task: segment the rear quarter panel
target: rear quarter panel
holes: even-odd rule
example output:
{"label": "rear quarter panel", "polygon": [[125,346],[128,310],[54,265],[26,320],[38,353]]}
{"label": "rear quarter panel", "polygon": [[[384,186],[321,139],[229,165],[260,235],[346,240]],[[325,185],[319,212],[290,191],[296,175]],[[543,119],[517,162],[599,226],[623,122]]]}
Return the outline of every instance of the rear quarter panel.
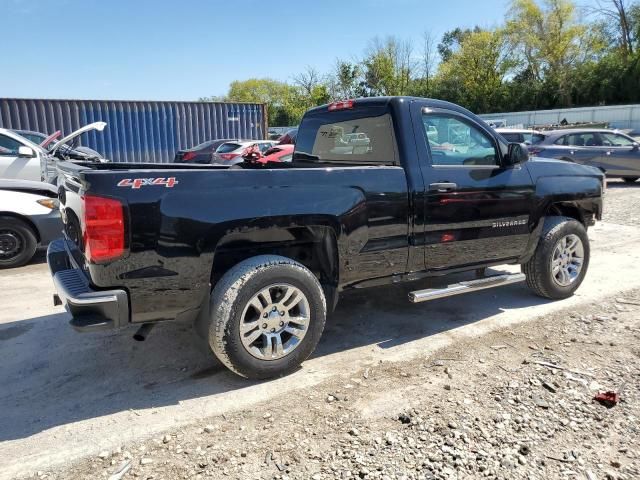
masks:
{"label": "rear quarter panel", "polygon": [[[212,268],[218,247],[239,237],[251,239],[254,232],[272,232],[277,241],[277,233],[299,227],[318,226],[330,228],[334,233],[339,254],[339,284],[344,287],[369,278],[405,272],[407,258],[408,202],[406,178],[402,167],[350,167],[301,169],[141,172],[111,171],[85,173],[82,188],[92,193],[120,198],[125,205],[129,242],[126,257],[104,265],[89,264],[88,269],[93,284],[98,287],[125,287],[130,293],[133,321],[169,319],[199,307],[208,298]],[[178,181],[173,188],[153,185],[137,189],[115,187],[122,178],[174,175]]]}

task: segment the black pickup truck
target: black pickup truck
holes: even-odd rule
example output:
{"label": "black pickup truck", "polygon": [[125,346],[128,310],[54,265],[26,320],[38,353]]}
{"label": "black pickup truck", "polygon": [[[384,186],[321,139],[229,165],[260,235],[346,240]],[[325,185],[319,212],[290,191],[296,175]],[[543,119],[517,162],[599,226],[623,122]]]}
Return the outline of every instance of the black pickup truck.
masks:
{"label": "black pickup truck", "polygon": [[[138,324],[137,338],[143,338],[155,321],[191,320],[214,354],[232,371],[249,378],[265,378],[292,372],[312,353],[322,334],[327,313],[334,308],[342,291],[357,287],[368,287],[468,271],[477,273],[475,278],[445,287],[411,291],[409,301],[416,302],[525,280],[536,294],[556,300],[571,296],[584,279],[589,261],[589,245],[586,229],[602,215],[603,174],[594,168],[556,160],[530,158],[524,145],[510,144],[472,113],[448,102],[419,98],[393,97],[359,99],[333,103],[307,111],[301,123],[292,162],[263,164],[248,162],[232,167],[159,164],[59,164],[59,195],[66,236],[50,245],[47,258],[57,291],[54,301],[65,304],[75,328],[84,331]],[[523,273],[485,274],[486,267],[520,263]]]}

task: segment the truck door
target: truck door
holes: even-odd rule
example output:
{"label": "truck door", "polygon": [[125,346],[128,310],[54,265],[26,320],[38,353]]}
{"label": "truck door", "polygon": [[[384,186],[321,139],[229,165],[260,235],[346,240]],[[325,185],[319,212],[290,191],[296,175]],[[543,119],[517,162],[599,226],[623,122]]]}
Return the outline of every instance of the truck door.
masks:
{"label": "truck door", "polygon": [[464,114],[443,108],[429,108],[417,102],[413,106],[412,115],[425,186],[425,214],[424,247],[426,269],[436,270],[513,260],[524,254],[533,226],[529,223],[534,189],[528,170],[522,165],[502,166],[503,150],[489,127]]}

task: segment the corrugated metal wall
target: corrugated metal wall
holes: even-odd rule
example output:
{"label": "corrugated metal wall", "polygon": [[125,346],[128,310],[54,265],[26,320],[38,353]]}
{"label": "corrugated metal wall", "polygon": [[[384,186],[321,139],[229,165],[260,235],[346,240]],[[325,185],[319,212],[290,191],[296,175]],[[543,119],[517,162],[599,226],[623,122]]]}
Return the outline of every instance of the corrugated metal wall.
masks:
{"label": "corrugated metal wall", "polygon": [[66,135],[86,124],[103,120],[108,124],[103,132],[90,132],[81,137],[81,144],[94,149],[113,162],[145,162],[164,163],[173,161],[176,150],[191,147],[211,139],[228,138],[264,139],[267,131],[266,110],[264,104],[223,103],[201,102],[57,100],[44,99],[0,99],[0,127],[50,133],[60,130]]}
{"label": "corrugated metal wall", "polygon": [[608,122],[612,128],[625,129],[640,129],[640,104],[632,105],[570,108],[562,109],[484,114],[479,116],[485,120],[506,120],[508,126],[515,125],[524,125],[522,126],[558,124],[565,118],[569,123],[582,122]]}

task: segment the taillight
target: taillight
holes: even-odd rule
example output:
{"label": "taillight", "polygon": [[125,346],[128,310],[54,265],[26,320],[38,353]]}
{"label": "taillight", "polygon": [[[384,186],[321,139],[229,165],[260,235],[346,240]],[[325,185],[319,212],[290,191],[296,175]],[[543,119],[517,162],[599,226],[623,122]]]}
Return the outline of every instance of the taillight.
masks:
{"label": "taillight", "polygon": [[354,105],[354,101],[352,100],[346,100],[342,101],[334,102],[328,105],[328,111],[333,111],[347,109],[352,109]]}
{"label": "taillight", "polygon": [[186,162],[191,160],[196,156],[196,152],[192,152],[190,151],[184,153],[182,159],[183,162]]}
{"label": "taillight", "polygon": [[100,263],[120,257],[124,254],[125,248],[124,214],[122,203],[117,200],[85,194],[82,198],[84,206],[84,222],[83,239],[85,256],[89,262]]}
{"label": "taillight", "polygon": [[225,160],[231,160],[238,156],[238,154],[232,153],[223,153],[218,155]]}

